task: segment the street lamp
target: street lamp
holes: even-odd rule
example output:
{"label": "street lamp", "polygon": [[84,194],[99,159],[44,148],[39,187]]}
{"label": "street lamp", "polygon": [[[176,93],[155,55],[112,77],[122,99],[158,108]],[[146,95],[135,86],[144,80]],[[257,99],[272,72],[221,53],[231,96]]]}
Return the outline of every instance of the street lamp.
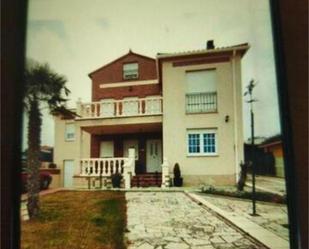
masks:
{"label": "street lamp", "polygon": [[250,97],[248,101],[245,101],[250,104],[250,108],[251,124],[251,157],[252,175],[252,216],[256,216],[256,199],[255,180],[255,165],[253,160],[254,156],[254,121],[253,102],[254,102],[258,101],[255,99],[253,99],[252,94],[253,89],[256,85],[257,83],[252,79],[249,83],[247,87],[246,86],[247,90],[244,94],[245,97],[248,93]]}

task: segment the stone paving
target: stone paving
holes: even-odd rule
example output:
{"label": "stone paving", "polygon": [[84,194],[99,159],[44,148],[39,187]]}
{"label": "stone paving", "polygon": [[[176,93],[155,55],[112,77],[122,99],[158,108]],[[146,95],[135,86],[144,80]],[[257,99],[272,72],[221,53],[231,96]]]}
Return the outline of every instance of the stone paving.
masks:
{"label": "stone paving", "polygon": [[[275,177],[261,176],[257,175],[256,178],[256,187],[259,188],[260,188],[265,191],[269,190],[268,191],[276,193],[282,195],[286,194],[285,179],[283,178]],[[249,173],[247,179],[246,184],[252,185],[252,179],[250,174]]]}
{"label": "stone paving", "polygon": [[224,249],[228,248],[232,249],[236,248],[243,249],[267,248],[242,232],[207,208],[196,203],[183,193],[175,192],[126,192],[127,206],[127,226],[128,230],[127,237],[130,242],[129,249],[202,249]]}
{"label": "stone paving", "polygon": [[224,211],[236,213],[249,219],[250,220],[280,237],[288,241],[289,239],[289,231],[285,224],[288,224],[287,207],[286,205],[279,204],[275,204],[263,202],[257,202],[256,207],[256,211],[259,216],[251,216],[250,213],[252,213],[252,202],[249,200],[240,200],[235,198],[223,197],[219,197],[212,195],[202,194],[198,194],[206,200]]}

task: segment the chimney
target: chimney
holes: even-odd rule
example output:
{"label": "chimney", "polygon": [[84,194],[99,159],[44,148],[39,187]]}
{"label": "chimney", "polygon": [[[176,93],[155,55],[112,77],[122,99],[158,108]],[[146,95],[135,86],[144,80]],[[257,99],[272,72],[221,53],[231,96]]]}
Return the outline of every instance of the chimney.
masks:
{"label": "chimney", "polygon": [[215,48],[214,44],[214,40],[208,40],[207,43],[207,49],[214,49]]}

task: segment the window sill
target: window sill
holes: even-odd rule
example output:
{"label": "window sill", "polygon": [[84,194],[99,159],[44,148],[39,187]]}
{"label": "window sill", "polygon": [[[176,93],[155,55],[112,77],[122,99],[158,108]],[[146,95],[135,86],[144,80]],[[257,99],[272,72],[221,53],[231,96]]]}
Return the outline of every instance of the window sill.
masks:
{"label": "window sill", "polygon": [[217,109],[216,111],[202,112],[187,112],[186,110],[186,115],[197,114],[218,114],[218,113]]}
{"label": "window sill", "polygon": [[187,154],[187,157],[219,157],[219,154]]}
{"label": "window sill", "polygon": [[76,140],[74,139],[65,139],[65,142],[74,142]]}

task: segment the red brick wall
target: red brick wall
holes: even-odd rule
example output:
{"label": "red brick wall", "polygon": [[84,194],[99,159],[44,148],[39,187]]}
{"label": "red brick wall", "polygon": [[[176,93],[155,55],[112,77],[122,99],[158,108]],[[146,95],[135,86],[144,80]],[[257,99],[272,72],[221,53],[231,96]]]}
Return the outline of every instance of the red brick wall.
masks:
{"label": "red brick wall", "polygon": [[97,90],[92,92],[92,101],[98,101],[104,98],[107,98],[122,99],[125,97],[138,97],[142,98],[151,95],[161,95],[162,91],[161,90],[161,85],[157,84],[147,84],[149,85],[144,85],[127,87],[107,88],[101,89],[97,88]]}
{"label": "red brick wall", "polygon": [[[152,80],[157,79],[156,64],[155,60],[148,58],[143,57],[133,53],[129,53],[129,54],[119,59],[91,74],[92,82],[92,100],[97,101],[103,98],[111,98],[120,99],[127,96],[138,96],[143,97],[149,95],[153,95],[160,94],[161,90],[159,85],[147,85],[131,87],[112,88],[108,89],[104,88],[99,88],[100,84],[109,83],[123,82],[127,82],[139,80]],[[139,78],[132,80],[123,80],[123,64],[132,62],[137,62],[139,65]]]}
{"label": "red brick wall", "polygon": [[91,153],[90,151],[91,158],[98,158],[100,155],[100,137],[95,135],[91,135]]}

